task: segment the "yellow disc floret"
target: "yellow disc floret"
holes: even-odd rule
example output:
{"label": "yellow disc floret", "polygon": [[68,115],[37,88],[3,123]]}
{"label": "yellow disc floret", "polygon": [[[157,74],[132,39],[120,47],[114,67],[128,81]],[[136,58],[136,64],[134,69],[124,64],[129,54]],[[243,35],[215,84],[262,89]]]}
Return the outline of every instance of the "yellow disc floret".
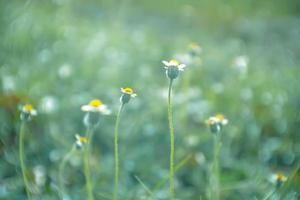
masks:
{"label": "yellow disc floret", "polygon": [[79,137],[79,141],[82,145],[83,144],[87,143],[87,138],[85,137]]}
{"label": "yellow disc floret", "polygon": [[285,182],[287,179],[287,177],[282,174],[277,174],[276,177],[277,181],[280,182]]}
{"label": "yellow disc floret", "polygon": [[225,118],[223,114],[217,114],[215,117],[220,121],[226,120],[225,119]]}
{"label": "yellow disc floret", "polygon": [[126,87],[128,88],[122,88],[122,92],[128,94],[133,94],[134,92],[132,88]]}
{"label": "yellow disc floret", "polygon": [[172,66],[178,66],[179,64],[179,62],[177,60],[173,59],[169,61],[169,64]]}
{"label": "yellow disc floret", "polygon": [[96,99],[93,100],[89,102],[89,106],[95,107],[96,108],[102,106],[103,104],[100,100]]}
{"label": "yellow disc floret", "polygon": [[24,104],[23,110],[26,112],[31,112],[33,110],[33,106],[30,104],[26,104],[25,106]]}

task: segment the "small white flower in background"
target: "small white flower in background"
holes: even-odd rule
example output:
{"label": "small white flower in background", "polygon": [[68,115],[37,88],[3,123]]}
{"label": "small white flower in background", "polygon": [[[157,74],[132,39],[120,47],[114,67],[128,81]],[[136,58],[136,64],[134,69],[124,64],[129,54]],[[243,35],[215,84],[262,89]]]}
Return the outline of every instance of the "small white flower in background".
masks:
{"label": "small white flower in background", "polygon": [[81,108],[82,111],[87,112],[98,112],[104,115],[108,115],[112,113],[111,112],[107,107],[106,105],[102,103],[103,102],[97,99],[95,99],[91,101],[90,100],[89,104],[85,105],[84,104]]}
{"label": "small white flower in background", "polygon": [[86,144],[88,141],[89,140],[85,137],[81,136],[77,134],[75,135],[76,141],[76,147],[78,148],[82,148],[84,144]]}
{"label": "small white flower in background", "polygon": [[128,87],[124,88],[121,88],[122,96],[120,98],[120,102],[124,104],[129,102],[131,98],[135,98],[137,95],[132,88]]}
{"label": "small white flower in background", "polygon": [[25,104],[25,105],[21,107],[21,114],[20,116],[21,120],[30,121],[32,118],[32,116],[36,116],[37,115],[37,111],[35,110],[31,104]]}
{"label": "small white flower in background", "polygon": [[44,186],[46,182],[46,172],[45,167],[41,165],[38,165],[34,167],[33,170],[33,171],[35,182],[38,186]]}
{"label": "small white flower in background", "polygon": [[270,182],[276,185],[276,187],[280,187],[283,183],[287,181],[288,178],[284,175],[281,173],[275,173],[277,174],[272,174],[270,177]]}
{"label": "small white flower in background", "polygon": [[11,76],[3,76],[2,79],[2,87],[4,92],[10,92],[15,90],[15,79]]}
{"label": "small white flower in background", "polygon": [[242,74],[246,74],[248,70],[248,67],[249,59],[246,55],[243,55],[236,57],[233,62],[233,67],[237,69],[238,72]]}
{"label": "small white flower in background", "polygon": [[62,78],[67,78],[72,74],[72,70],[70,65],[69,64],[66,64],[62,65],[60,68],[59,66],[58,73],[59,77]]}
{"label": "small white flower in background", "polygon": [[191,56],[198,56],[202,53],[202,49],[197,43],[193,42],[194,43],[190,43],[189,46],[189,52]]}
{"label": "small white flower in background", "polygon": [[223,126],[228,124],[228,119],[225,118],[223,114],[217,114],[217,115],[210,117],[206,122],[209,126],[211,130],[212,133],[219,133],[221,130]]}
{"label": "small white flower in background", "polygon": [[163,60],[162,62],[165,66],[163,67],[166,69],[166,73],[167,77],[171,79],[172,80],[178,77],[180,71],[184,71],[184,70],[186,67],[186,65],[178,62],[179,61],[172,59],[174,60],[167,61]]}
{"label": "small white flower in background", "polygon": [[49,114],[55,112],[57,110],[58,102],[56,98],[52,96],[46,96],[42,98],[40,105],[42,111]]}

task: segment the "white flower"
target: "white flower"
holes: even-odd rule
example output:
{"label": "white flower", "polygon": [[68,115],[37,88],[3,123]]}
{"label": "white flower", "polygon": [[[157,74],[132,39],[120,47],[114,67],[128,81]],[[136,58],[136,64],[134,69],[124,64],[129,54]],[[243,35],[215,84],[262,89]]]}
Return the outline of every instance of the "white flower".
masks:
{"label": "white flower", "polygon": [[81,136],[77,134],[75,135],[76,141],[76,146],[80,148],[85,144],[89,141],[88,140],[86,137]]}
{"label": "white flower", "polygon": [[85,105],[84,104],[81,108],[82,111],[87,112],[98,112],[102,114],[107,115],[111,114],[111,112],[107,107],[106,105],[102,103],[103,102],[97,99],[95,99],[91,101],[90,100],[89,104]]}
{"label": "white flower", "polygon": [[161,62],[166,66],[164,67],[166,70],[169,69],[170,67],[174,67],[176,68],[180,71],[184,71],[184,70],[186,66],[185,64],[181,64],[176,60],[172,59],[174,60],[170,60],[169,62],[164,60]]}
{"label": "white flower", "polygon": [[31,104],[26,104],[22,107],[21,111],[26,114],[28,114],[32,116],[36,116],[37,115],[37,111],[35,110]]}

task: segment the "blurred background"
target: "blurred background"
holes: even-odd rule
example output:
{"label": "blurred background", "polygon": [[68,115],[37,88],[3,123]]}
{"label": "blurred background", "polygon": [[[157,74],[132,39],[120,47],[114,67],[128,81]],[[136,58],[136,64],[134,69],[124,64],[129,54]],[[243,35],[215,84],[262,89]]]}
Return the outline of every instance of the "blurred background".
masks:
{"label": "blurred background", "polygon": [[[176,58],[189,66],[174,82],[174,120],[176,143],[176,198],[182,200],[208,199],[209,168],[213,155],[213,138],[204,120],[218,113],[223,113],[230,122],[222,130],[221,171],[221,199],[261,199],[275,187],[269,180],[273,173],[281,172],[289,178],[280,194],[282,199],[295,200],[299,198],[300,184],[299,158],[300,152],[300,88],[299,84],[300,62],[300,2],[296,0],[245,1],[235,0],[163,0],[121,0],[84,0],[51,0],[7,1],[1,0],[0,5],[0,188],[0,199],[15,200],[26,199],[18,158],[18,139],[20,122],[18,106],[28,102],[35,106],[39,114],[29,125],[25,140],[25,154],[32,192],[37,200],[59,199],[57,174],[59,165],[63,157],[71,148],[75,141],[74,134],[85,135],[85,128],[82,122],[84,114],[79,108],[94,98],[100,98],[112,111],[112,115],[103,117],[94,137],[91,160],[96,199],[111,199],[113,190],[113,130],[118,107],[121,87],[133,87],[138,96],[125,107],[120,123],[121,199],[146,199],[149,195],[140,182],[144,183],[153,193],[152,199],[168,199],[168,177],[169,147],[169,137],[167,115],[167,92],[168,82],[161,61]],[[66,186],[70,199],[81,200],[86,198],[80,151],[71,157],[64,174]],[[278,193],[270,199],[280,199]]]}

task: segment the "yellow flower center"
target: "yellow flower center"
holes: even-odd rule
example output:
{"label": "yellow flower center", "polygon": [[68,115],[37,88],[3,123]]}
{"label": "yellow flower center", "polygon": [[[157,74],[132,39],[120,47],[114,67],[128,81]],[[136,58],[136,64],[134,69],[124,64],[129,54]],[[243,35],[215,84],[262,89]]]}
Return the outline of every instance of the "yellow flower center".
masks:
{"label": "yellow flower center", "polygon": [[96,108],[102,106],[103,104],[100,100],[96,99],[91,101],[90,100],[89,105]]}
{"label": "yellow flower center", "polygon": [[30,112],[33,110],[33,106],[30,104],[25,104],[27,105],[24,105],[23,109],[25,110],[23,111]]}
{"label": "yellow flower center", "polygon": [[134,92],[132,88],[126,87],[128,88],[124,88],[123,91],[125,93],[129,94],[133,94],[133,92]]}
{"label": "yellow flower center", "polygon": [[169,61],[170,65],[174,66],[178,66],[179,64],[180,63],[176,60],[173,59]]}
{"label": "yellow flower center", "polygon": [[191,49],[195,49],[199,48],[199,45],[196,43],[194,42],[189,45],[189,46]]}
{"label": "yellow flower center", "polygon": [[220,122],[221,120],[221,122],[225,120],[225,119],[224,115],[220,114],[218,114],[215,116]]}
{"label": "yellow flower center", "polygon": [[285,182],[287,178],[282,174],[277,174],[277,178],[276,176],[278,182]]}
{"label": "yellow flower center", "polygon": [[85,137],[80,137],[79,140],[80,143],[83,144],[87,143],[87,138]]}

